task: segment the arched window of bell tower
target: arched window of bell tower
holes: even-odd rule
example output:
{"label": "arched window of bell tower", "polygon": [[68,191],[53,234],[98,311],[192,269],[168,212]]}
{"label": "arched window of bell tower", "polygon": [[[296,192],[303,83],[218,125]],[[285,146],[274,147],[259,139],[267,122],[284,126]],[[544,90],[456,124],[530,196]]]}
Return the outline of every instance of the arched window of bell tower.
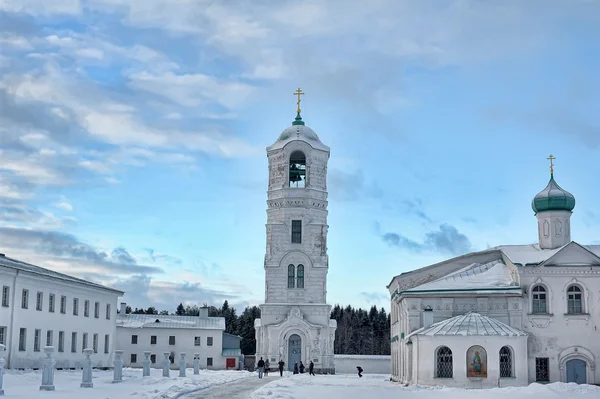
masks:
{"label": "arched window of bell tower", "polygon": [[305,154],[301,151],[295,151],[290,155],[289,170],[289,187],[300,188],[304,188],[306,179],[306,158]]}

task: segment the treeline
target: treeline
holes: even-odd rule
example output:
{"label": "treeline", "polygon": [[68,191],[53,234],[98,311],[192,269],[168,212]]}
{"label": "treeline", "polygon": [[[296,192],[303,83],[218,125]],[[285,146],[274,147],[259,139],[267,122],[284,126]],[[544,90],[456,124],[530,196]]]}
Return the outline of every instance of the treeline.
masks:
{"label": "treeline", "polygon": [[[390,355],[390,317],[384,308],[378,309],[373,305],[369,311],[349,306],[343,307],[336,305],[332,308],[331,317],[337,321],[336,339],[334,349],[335,354]],[[239,316],[234,308],[226,300],[221,307],[208,306],[210,317],[224,317],[226,326],[225,332],[242,337],[241,345],[242,353],[246,355],[253,355],[256,351],[254,320],[260,317],[260,310],[258,306],[246,307]],[[159,311],[153,307],[145,309],[132,308],[127,306],[126,313],[141,314],[150,314],[190,316],[200,316],[200,305],[185,306],[180,303],[174,313],[163,310]]]}

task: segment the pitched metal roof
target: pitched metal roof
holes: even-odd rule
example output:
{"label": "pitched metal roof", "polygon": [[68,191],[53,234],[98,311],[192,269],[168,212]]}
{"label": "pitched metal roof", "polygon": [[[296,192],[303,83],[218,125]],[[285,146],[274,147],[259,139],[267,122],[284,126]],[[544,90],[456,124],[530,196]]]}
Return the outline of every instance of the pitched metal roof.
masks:
{"label": "pitched metal roof", "polygon": [[527,336],[527,333],[513,327],[507,325],[495,319],[476,313],[469,312],[469,313],[461,315],[436,323],[420,332],[416,335],[437,336]]}
{"label": "pitched metal roof", "polygon": [[11,258],[7,257],[3,253],[0,257],[0,266],[6,267],[12,269],[29,273],[47,278],[61,280],[70,283],[78,284],[92,288],[108,291],[118,294],[120,296],[124,295],[123,291],[118,290],[98,284],[57,272],[34,265]]}
{"label": "pitched metal roof", "polygon": [[116,327],[131,328],[147,328],[198,329],[204,329],[225,330],[225,318],[221,317],[210,317],[204,318],[197,316],[158,315],[136,314],[117,314]]}

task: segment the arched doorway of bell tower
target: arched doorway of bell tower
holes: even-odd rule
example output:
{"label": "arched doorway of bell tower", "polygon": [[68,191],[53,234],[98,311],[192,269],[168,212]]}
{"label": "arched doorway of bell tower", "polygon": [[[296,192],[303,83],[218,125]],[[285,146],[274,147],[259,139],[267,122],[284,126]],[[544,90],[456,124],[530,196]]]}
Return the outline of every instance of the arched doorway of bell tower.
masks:
{"label": "arched doorway of bell tower", "polygon": [[299,368],[300,362],[302,359],[302,340],[300,336],[296,334],[294,334],[289,337],[288,342],[288,370],[293,371],[295,362],[297,363]]}

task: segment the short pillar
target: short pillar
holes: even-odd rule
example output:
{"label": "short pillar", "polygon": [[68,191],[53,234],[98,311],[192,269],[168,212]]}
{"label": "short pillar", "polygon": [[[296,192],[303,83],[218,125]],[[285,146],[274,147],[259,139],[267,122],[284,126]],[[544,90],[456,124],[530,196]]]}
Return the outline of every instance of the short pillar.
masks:
{"label": "short pillar", "polygon": [[194,375],[198,375],[199,373],[200,355],[199,353],[194,353],[193,366],[194,371]]}
{"label": "short pillar", "polygon": [[185,377],[186,375],[186,353],[181,352],[180,354],[179,367],[179,377]]}
{"label": "short pillar", "polygon": [[83,364],[82,381],[80,385],[81,388],[93,388],[92,377],[92,362],[90,357],[94,352],[94,350],[90,348],[87,348],[83,350],[85,357],[86,357]]}
{"label": "short pillar", "polygon": [[143,361],[143,377],[151,376],[150,375],[150,363],[151,363],[149,358],[151,354],[151,351],[144,351],[144,357],[145,357]]}
{"label": "short pillar", "polygon": [[3,353],[1,353],[5,351],[5,345],[1,344],[0,345],[0,396],[4,396],[3,383],[3,378],[4,370],[5,360],[3,357]]}
{"label": "short pillar", "polygon": [[170,352],[163,352],[164,358],[162,364],[163,362],[163,377],[169,377],[170,375],[170,360],[169,358]]}
{"label": "short pillar", "polygon": [[113,383],[117,383],[122,382],[123,361],[122,357],[123,353],[123,350],[115,350],[115,359],[113,362],[114,367],[113,372]]}
{"label": "short pillar", "polygon": [[54,368],[55,362],[52,356],[55,348],[52,346],[45,346],[43,349],[47,357],[43,359],[42,378],[42,384],[39,388],[40,390],[49,391],[55,391],[54,380]]}

